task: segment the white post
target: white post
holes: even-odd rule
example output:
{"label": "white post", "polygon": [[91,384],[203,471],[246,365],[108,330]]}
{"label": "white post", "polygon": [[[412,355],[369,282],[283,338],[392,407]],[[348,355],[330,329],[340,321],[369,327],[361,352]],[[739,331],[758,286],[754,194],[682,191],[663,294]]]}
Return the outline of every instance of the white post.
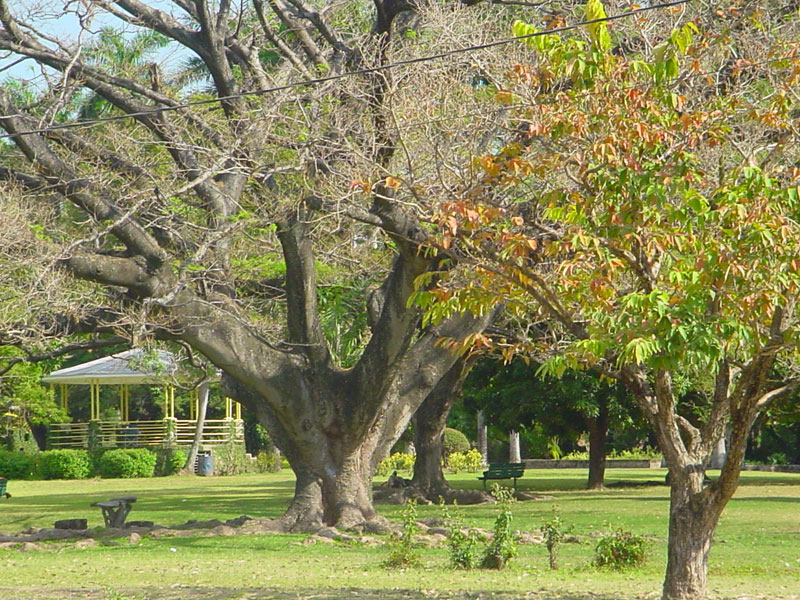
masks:
{"label": "white post", "polygon": [[511,431],[509,434],[509,463],[517,463],[522,462],[521,457],[520,450],[520,446],[519,433],[516,431]]}
{"label": "white post", "polygon": [[482,459],[482,466],[488,466],[488,429],[485,420],[485,414],[483,410],[479,410],[477,413],[477,440],[478,450],[480,451]]}

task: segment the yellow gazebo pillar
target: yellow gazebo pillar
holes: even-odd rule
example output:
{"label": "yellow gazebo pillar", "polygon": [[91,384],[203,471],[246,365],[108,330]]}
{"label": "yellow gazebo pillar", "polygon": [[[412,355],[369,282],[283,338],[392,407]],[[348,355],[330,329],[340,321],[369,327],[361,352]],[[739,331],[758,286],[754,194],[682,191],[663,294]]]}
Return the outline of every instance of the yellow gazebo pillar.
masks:
{"label": "yellow gazebo pillar", "polygon": [[189,406],[190,412],[189,419],[192,421],[196,421],[199,417],[199,393],[197,388],[193,388],[190,393],[190,401]]}
{"label": "yellow gazebo pillar", "polygon": [[90,420],[99,420],[101,411],[100,400],[100,383],[95,379],[90,382]]}
{"label": "yellow gazebo pillar", "polygon": [[164,389],[165,393],[165,418],[171,419],[175,419],[175,411],[174,388],[172,385],[167,384]]}
{"label": "yellow gazebo pillar", "polygon": [[234,405],[235,412],[234,417],[237,420],[241,420],[241,405],[239,402],[235,402]]}
{"label": "yellow gazebo pillar", "polygon": [[60,396],[61,406],[66,412],[68,409],[68,402],[69,398],[68,391],[68,386],[65,384],[60,384]]}
{"label": "yellow gazebo pillar", "polygon": [[233,401],[231,398],[227,397],[225,398],[226,406],[226,414],[225,418],[229,420],[233,418]]}
{"label": "yellow gazebo pillar", "polygon": [[120,413],[122,422],[127,422],[130,420],[129,415],[129,405],[130,391],[128,385],[121,385],[119,389],[120,399]]}

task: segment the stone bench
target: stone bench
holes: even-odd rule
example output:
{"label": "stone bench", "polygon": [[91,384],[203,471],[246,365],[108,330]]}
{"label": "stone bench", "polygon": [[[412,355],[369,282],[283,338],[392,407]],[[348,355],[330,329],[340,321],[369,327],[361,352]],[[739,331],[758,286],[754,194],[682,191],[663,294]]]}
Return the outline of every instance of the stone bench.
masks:
{"label": "stone bench", "polygon": [[103,515],[105,527],[124,529],[125,521],[132,508],[132,504],[136,502],[138,498],[131,496],[124,496],[126,497],[114,498],[105,501],[93,502],[90,506],[100,508]]}

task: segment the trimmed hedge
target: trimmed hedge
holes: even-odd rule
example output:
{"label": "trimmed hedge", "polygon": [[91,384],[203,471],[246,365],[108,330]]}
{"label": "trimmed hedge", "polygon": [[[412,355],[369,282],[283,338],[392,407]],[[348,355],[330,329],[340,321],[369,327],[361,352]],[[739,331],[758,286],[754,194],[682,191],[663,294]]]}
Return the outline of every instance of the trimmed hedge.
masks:
{"label": "trimmed hedge", "polygon": [[42,479],[86,479],[92,475],[92,461],[88,451],[79,449],[58,449],[41,452],[38,473]]}
{"label": "trimmed hedge", "polygon": [[147,449],[138,448],[136,449],[114,449],[104,452],[97,462],[97,472],[103,478],[144,478],[153,476],[156,464],[156,455]]}
{"label": "trimmed hedge", "polygon": [[27,479],[32,477],[36,470],[37,455],[23,453],[21,452],[13,452],[5,450],[0,450],[0,476],[9,479]]}

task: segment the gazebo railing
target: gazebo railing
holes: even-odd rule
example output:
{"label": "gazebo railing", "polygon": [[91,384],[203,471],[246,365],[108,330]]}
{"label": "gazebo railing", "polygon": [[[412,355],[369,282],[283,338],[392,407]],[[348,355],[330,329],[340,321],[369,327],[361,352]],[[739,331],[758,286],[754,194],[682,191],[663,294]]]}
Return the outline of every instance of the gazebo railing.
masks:
{"label": "gazebo railing", "polygon": [[[173,441],[179,445],[189,445],[193,442],[197,421],[173,419],[173,430],[167,420],[149,421],[97,421],[90,423],[57,423],[48,425],[48,448],[86,448],[90,445],[89,441],[90,435],[96,435],[95,446],[100,447],[122,447],[159,446],[165,443],[170,435],[174,435]],[[244,442],[244,429],[242,420],[220,419],[205,421],[201,441],[203,445],[210,446],[223,444],[231,441]]]}

